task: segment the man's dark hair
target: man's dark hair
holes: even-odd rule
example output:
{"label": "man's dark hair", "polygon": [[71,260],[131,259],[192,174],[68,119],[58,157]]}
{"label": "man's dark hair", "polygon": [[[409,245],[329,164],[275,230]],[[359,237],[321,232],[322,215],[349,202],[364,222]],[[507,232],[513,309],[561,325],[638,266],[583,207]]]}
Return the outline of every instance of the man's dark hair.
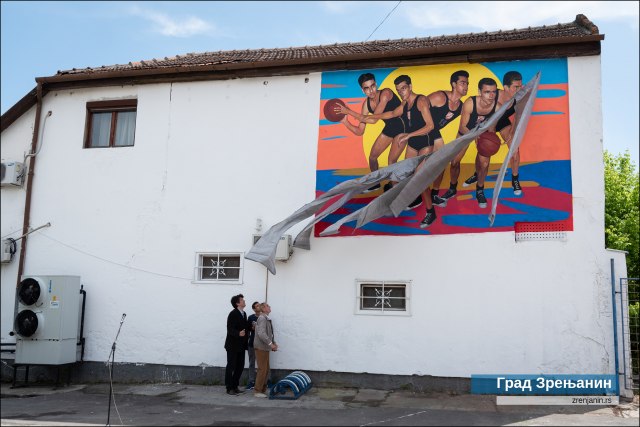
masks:
{"label": "man's dark hair", "polygon": [[235,308],[237,308],[237,306],[239,303],[240,298],[244,298],[245,297],[241,294],[240,294],[233,296],[231,299],[231,305]]}
{"label": "man's dark hair", "polygon": [[370,80],[374,80],[375,82],[375,76],[371,73],[365,73],[361,75],[360,75],[358,79],[358,84],[359,82],[360,87],[362,87],[363,83]]}
{"label": "man's dark hair", "polygon": [[411,85],[411,78],[407,75],[400,75],[394,80],[394,84],[397,85],[403,82],[408,83],[406,84]]}
{"label": "man's dark hair", "polygon": [[255,301],[256,302],[253,302],[251,307],[253,308],[251,309],[255,309],[256,306],[260,304],[259,301]]}
{"label": "man's dark hair", "polygon": [[508,71],[503,77],[503,86],[509,86],[511,85],[513,81],[521,81],[523,80],[522,76],[519,72],[515,71]]}
{"label": "man's dark hair", "polygon": [[450,84],[453,84],[457,82],[459,78],[460,77],[464,77],[469,78],[469,74],[467,71],[463,70],[458,70],[451,75],[450,80]]}
{"label": "man's dark hair", "polygon": [[495,80],[491,78],[483,78],[479,81],[478,85],[478,89],[481,90],[483,86],[497,86],[497,84]]}

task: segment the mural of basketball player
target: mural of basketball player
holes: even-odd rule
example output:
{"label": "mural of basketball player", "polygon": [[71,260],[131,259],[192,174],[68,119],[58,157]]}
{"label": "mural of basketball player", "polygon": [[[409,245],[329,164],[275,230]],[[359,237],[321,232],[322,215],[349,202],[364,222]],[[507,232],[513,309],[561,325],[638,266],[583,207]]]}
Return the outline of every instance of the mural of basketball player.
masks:
{"label": "mural of basketball player", "polygon": [[[361,115],[374,114],[378,114],[395,110],[399,106],[401,102],[397,95],[389,88],[378,90],[374,75],[370,73],[366,73],[359,76],[358,82],[363,92],[367,98],[362,104]],[[378,159],[381,154],[392,144],[393,138],[404,131],[404,125],[401,118],[396,117],[384,120],[385,126],[374,142],[369,155],[369,167],[372,172],[379,169]],[[366,123],[361,122],[356,126],[349,122],[348,117],[350,109],[341,107],[335,110],[345,115],[341,121],[347,129],[357,136],[361,136],[365,133]],[[401,153],[396,150],[391,150],[389,154],[388,163],[393,164],[397,161]],[[379,188],[381,184],[377,184],[366,191],[372,191]]]}
{"label": "mural of basketball player", "polygon": [[[516,71],[509,71],[503,75],[503,90],[498,90],[498,103],[504,104],[512,100],[516,92],[523,86],[522,80],[522,75]],[[496,126],[496,131],[500,133],[503,139],[510,149],[513,138],[513,131],[515,128],[515,99],[510,107],[499,120]],[[520,153],[519,148],[512,154],[510,161],[510,166],[512,170],[512,186],[514,195],[519,196],[523,193],[519,180]],[[475,173],[463,182],[463,187],[469,186],[477,181],[477,173]]]}
{"label": "mural of basketball player", "polygon": [[[431,115],[434,122],[434,129],[429,133],[429,137],[434,145],[434,152],[445,146],[440,130],[446,126],[460,115],[462,110],[462,103],[461,98],[467,94],[469,73],[464,70],[458,70],[451,74],[450,80],[451,90],[449,91],[442,90],[434,92],[428,95]],[[444,174],[444,170],[434,181],[431,192],[432,205],[442,207],[447,205],[447,200],[438,196],[439,188]]]}
{"label": "mural of basketball player", "polygon": [[[497,98],[497,85],[496,81],[490,78],[482,78],[478,84],[478,95],[469,97],[463,104],[458,136],[466,134],[476,127],[476,125],[491,117],[501,105]],[[484,208],[488,205],[484,191],[484,186],[485,180],[488,170],[490,158],[478,154],[476,157],[477,182],[476,187],[476,199],[480,208]],[[457,182],[460,172],[460,163],[468,147],[468,146],[457,154],[451,162],[450,167],[451,180],[450,187],[442,197],[448,200],[457,193]],[[495,126],[491,130],[495,130]]]}
{"label": "mural of basketball player", "polygon": [[[397,92],[402,100],[401,104],[392,111],[367,116],[351,113],[350,114],[360,121],[373,124],[379,120],[401,117],[405,127],[405,132],[399,134],[394,138],[392,146],[401,153],[406,147],[405,159],[431,153],[435,144],[430,140],[429,133],[435,128],[431,114],[429,100],[427,96],[413,92],[411,78],[407,75],[400,75],[394,81]],[[429,192],[425,189],[420,196],[409,205],[407,209],[414,209],[424,202],[426,209],[426,215],[420,224],[421,228],[427,227],[435,221],[436,215]],[[422,162],[418,167],[422,167]]]}

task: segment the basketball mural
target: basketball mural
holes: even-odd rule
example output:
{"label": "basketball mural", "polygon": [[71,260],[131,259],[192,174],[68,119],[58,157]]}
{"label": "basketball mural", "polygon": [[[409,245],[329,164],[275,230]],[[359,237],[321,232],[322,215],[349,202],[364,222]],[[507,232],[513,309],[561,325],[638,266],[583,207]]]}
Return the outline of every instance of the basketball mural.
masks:
{"label": "basketball mural", "polygon": [[[561,222],[565,230],[572,230],[572,201],[567,64],[566,59],[470,63],[332,72],[323,72],[319,116],[319,129],[316,180],[316,196],[320,197],[335,186],[412,157],[434,154],[456,138],[472,131],[505,104],[507,109],[490,129],[460,151],[434,182],[398,216],[386,216],[359,227],[348,216],[398,184],[391,179],[379,182],[356,195],[337,210],[315,224],[315,236],[328,235],[322,232],[336,222],[343,224],[332,236],[441,234],[513,231],[517,222]],[[513,140],[517,106],[513,95],[539,72],[540,81],[531,116],[518,148],[511,153],[500,191],[494,223],[490,225],[488,217],[492,199],[496,193],[496,179]]]}

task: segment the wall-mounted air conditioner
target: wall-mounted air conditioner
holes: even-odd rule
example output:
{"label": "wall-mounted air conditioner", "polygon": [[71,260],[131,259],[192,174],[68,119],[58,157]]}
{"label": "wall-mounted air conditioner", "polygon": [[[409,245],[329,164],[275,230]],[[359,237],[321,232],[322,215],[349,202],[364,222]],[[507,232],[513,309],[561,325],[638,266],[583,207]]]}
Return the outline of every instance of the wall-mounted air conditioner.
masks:
{"label": "wall-mounted air conditioner", "polygon": [[1,169],[0,174],[1,179],[0,182],[0,186],[22,186],[24,176],[23,172],[24,170],[23,163],[17,162],[11,162],[2,162],[0,169]]}
{"label": "wall-mounted air conditioner", "polygon": [[[285,234],[280,239],[277,246],[275,259],[280,261],[284,261],[288,260],[293,252],[292,245],[292,236]],[[253,234],[253,243],[255,244],[262,236],[261,234]]]}

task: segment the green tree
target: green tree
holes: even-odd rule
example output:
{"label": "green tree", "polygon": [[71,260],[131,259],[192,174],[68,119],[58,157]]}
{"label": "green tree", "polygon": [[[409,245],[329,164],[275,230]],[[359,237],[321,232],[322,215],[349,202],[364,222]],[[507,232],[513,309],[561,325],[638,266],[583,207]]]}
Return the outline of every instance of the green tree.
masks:
{"label": "green tree", "polygon": [[631,160],[629,151],[614,156],[605,149],[604,155],[605,175],[605,243],[607,248],[627,251],[627,269],[628,277],[640,277],[639,252],[639,236],[640,232],[639,225],[640,218],[639,197],[639,175],[635,165]]}

